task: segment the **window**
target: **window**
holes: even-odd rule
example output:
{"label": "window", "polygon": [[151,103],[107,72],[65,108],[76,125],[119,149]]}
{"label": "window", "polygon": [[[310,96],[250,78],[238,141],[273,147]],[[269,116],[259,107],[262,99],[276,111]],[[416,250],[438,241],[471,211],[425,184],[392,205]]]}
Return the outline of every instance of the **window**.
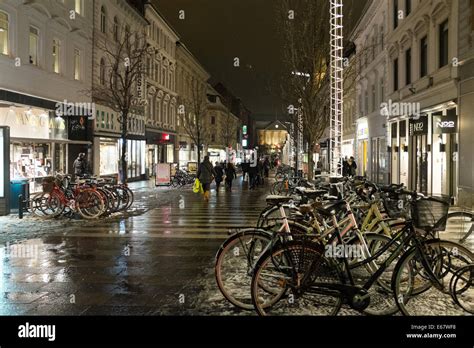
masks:
{"label": "window", "polygon": [[105,85],[105,61],[103,57],[100,62],[99,75],[100,83],[101,85]]}
{"label": "window", "polygon": [[448,64],[448,55],[449,43],[448,39],[449,31],[448,22],[447,20],[441,24],[439,28],[439,66],[440,68]]}
{"label": "window", "polygon": [[380,32],[380,39],[381,51],[385,50],[384,49],[384,29],[385,28],[381,27]]}
{"label": "window", "polygon": [[427,76],[428,70],[428,46],[427,35],[420,40],[420,78]]}
{"label": "window", "polygon": [[398,62],[398,58],[393,61],[393,87],[394,91],[397,91],[399,89],[398,76],[398,67],[399,69]]}
{"label": "window", "polygon": [[215,138],[215,134],[212,134],[211,137],[211,141],[214,142],[215,142],[216,136]]}
{"label": "window", "polygon": [[113,36],[115,41],[118,42],[119,40],[119,24],[118,19],[115,15],[114,19]]}
{"label": "window", "polygon": [[215,125],[215,120],[216,122],[215,116],[211,116],[211,125]]}
{"label": "window", "polygon": [[409,15],[411,12],[411,6],[412,8],[411,0],[405,0],[405,17]]}
{"label": "window", "polygon": [[106,19],[107,21],[106,15],[106,11],[104,6],[101,7],[100,20],[100,28],[101,32],[105,34],[106,32]]}
{"label": "window", "polygon": [[393,5],[393,18],[394,28],[395,30],[398,26],[398,0],[394,0]]}
{"label": "window", "polygon": [[74,79],[76,80],[80,80],[80,73],[81,57],[80,50],[76,49],[74,49]]}
{"label": "window", "polygon": [[53,41],[53,48],[52,52],[53,60],[53,71],[56,73],[60,73],[60,44],[59,40],[55,39]]}
{"label": "window", "polygon": [[405,52],[405,79],[406,85],[412,84],[411,83],[411,68],[412,62],[411,49],[407,49]]}
{"label": "window", "polygon": [[38,59],[39,39],[39,30],[33,27],[30,27],[29,32],[29,60],[30,64],[34,65],[38,65]]}
{"label": "window", "polygon": [[75,12],[81,15],[83,14],[83,0],[75,0]]}
{"label": "window", "polygon": [[9,52],[9,19],[8,14],[4,13],[5,12],[0,12],[0,54],[7,55]]}

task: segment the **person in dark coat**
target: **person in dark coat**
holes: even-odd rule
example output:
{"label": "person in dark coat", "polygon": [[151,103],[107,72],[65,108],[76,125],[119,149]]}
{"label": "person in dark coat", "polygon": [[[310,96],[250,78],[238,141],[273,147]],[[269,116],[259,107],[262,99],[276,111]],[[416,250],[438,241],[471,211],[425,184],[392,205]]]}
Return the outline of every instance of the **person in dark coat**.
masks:
{"label": "person in dark coat", "polygon": [[197,177],[201,183],[203,187],[204,195],[204,199],[209,202],[210,194],[210,186],[216,174],[212,165],[210,161],[209,156],[205,156],[203,161],[199,166],[197,174]]}
{"label": "person in dark coat", "polygon": [[266,178],[270,177],[269,176],[270,165],[270,161],[269,161],[268,157],[266,157],[264,163],[263,162],[264,169],[264,173]]}
{"label": "person in dark coat", "polygon": [[224,168],[217,162],[215,162],[215,166],[214,169],[215,173],[216,191],[217,192],[219,191],[220,185],[223,180],[224,172]]}
{"label": "person in dark coat", "polygon": [[348,161],[349,175],[353,177],[357,175],[357,163],[356,165],[354,157],[351,156]]}
{"label": "person in dark coat", "polygon": [[232,163],[228,163],[226,168],[225,171],[226,179],[225,177],[226,185],[226,189],[229,189],[229,191],[232,191],[232,184],[233,180],[237,178],[236,170],[235,169],[233,164]]}
{"label": "person in dark coat", "polygon": [[350,176],[348,160],[346,156],[343,160],[342,167],[343,176],[346,177]]}
{"label": "person in dark coat", "polygon": [[75,178],[76,177],[83,177],[87,172],[87,162],[85,157],[86,157],[85,153],[79,153],[78,157],[76,159],[73,163],[73,169]]}

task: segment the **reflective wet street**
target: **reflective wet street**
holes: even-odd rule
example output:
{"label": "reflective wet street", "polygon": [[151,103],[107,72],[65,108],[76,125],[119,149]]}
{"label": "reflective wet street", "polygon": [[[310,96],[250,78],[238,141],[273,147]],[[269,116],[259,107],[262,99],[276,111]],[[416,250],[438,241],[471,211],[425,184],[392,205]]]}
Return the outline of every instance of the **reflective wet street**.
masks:
{"label": "reflective wet street", "polygon": [[203,202],[201,195],[194,194],[190,188],[180,189],[156,188],[150,183],[132,184],[137,200],[128,217],[114,216],[94,222],[73,219],[43,220],[27,216],[21,221],[11,216],[0,221],[0,242],[3,247],[0,251],[0,315],[124,315],[199,314],[203,312],[199,308],[203,297],[204,279],[209,279],[214,256],[220,244],[226,237],[229,229],[254,225],[260,211],[265,205],[264,199],[268,188],[251,191],[242,186],[240,178],[235,181],[233,192],[225,192],[222,187],[218,195],[213,189],[210,203]]}

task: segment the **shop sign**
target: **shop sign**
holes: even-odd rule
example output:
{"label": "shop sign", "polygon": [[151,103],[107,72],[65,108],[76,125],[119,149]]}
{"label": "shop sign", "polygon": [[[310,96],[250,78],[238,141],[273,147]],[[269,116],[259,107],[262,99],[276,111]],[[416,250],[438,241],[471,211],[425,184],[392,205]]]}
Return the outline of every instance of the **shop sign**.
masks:
{"label": "shop sign", "polygon": [[457,115],[452,115],[450,116],[433,116],[433,133],[436,134],[446,134],[457,133],[458,124],[458,120]]}
{"label": "shop sign", "polygon": [[368,123],[366,122],[360,122],[358,123],[357,132],[357,139],[361,140],[364,139],[368,139],[369,133],[368,127]]}
{"label": "shop sign", "polygon": [[40,115],[38,115],[32,111],[28,110],[15,111],[9,110],[7,112],[6,124],[10,127],[11,137],[39,139],[67,139],[67,134],[66,121],[61,117],[53,116],[53,112],[44,112]]}
{"label": "shop sign", "polygon": [[165,163],[158,163],[160,164],[156,164],[156,172],[155,185],[158,186],[169,185],[171,182],[171,164]]}
{"label": "shop sign", "polygon": [[196,162],[188,162],[188,164],[187,169],[190,174],[196,174],[198,169],[198,163]]}
{"label": "shop sign", "polygon": [[409,124],[409,135],[411,136],[428,134],[428,117],[424,116],[417,119],[410,119]]}

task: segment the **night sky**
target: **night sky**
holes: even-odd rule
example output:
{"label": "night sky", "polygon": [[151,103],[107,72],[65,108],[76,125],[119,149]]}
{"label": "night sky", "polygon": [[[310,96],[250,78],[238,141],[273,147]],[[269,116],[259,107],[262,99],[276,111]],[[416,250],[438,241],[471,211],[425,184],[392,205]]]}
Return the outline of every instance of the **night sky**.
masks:
{"label": "night sky", "polygon": [[[280,120],[285,116],[281,113],[282,105],[277,96],[279,88],[274,82],[275,78],[283,73],[281,57],[283,43],[276,30],[275,8],[281,0],[155,0],[159,10],[178,33],[184,43],[212,76],[211,83],[222,81],[236,96],[241,98],[257,120],[274,120],[277,115]],[[347,0],[345,4],[346,11],[350,6],[354,9],[351,22],[355,22],[365,4],[366,0]],[[234,68],[233,63],[234,57],[240,57],[240,68]],[[185,20],[178,19],[179,10],[185,10]]]}

